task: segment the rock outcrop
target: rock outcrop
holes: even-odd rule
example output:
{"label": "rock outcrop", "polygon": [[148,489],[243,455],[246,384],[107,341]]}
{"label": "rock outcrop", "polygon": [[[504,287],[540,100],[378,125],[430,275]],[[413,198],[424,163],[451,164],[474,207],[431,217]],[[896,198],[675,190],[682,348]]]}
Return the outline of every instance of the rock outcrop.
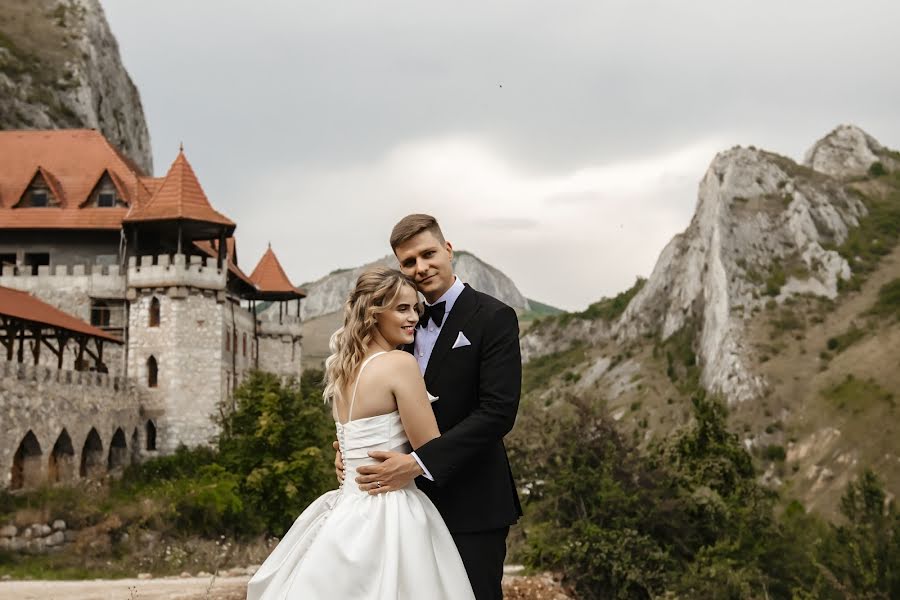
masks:
{"label": "rock outcrop", "polygon": [[808,168],[785,157],[754,148],[737,147],[716,155],[700,185],[695,214],[687,230],[676,236],[663,250],[650,277],[619,318],[610,324],[570,319],[564,333],[539,328],[522,341],[529,357],[559,350],[554,340],[583,339],[598,346],[611,339],[621,344],[639,343],[642,338],[666,339],[688,327],[702,372],[701,381],[705,388],[721,394],[733,404],[760,397],[766,392],[766,380],[751,369],[749,342],[746,338],[747,322],[770,302],[781,303],[794,294],[809,294],[835,299],[840,281],[851,278],[851,266],[835,249],[867,213],[864,203],[847,187],[846,178],[865,174],[875,161],[893,162],[893,156],[874,139],[856,127],[843,125],[816,143],[807,154]]}
{"label": "rock outcrop", "polygon": [[838,178],[845,178],[855,176],[865,175],[872,164],[879,161],[879,155],[883,154],[885,149],[872,137],[856,126],[848,125],[841,125],[811,147],[806,154],[804,160],[804,165],[817,171]]}
{"label": "rock outcrop", "polygon": [[152,161],[149,134],[138,92],[122,63],[116,40],[109,27],[99,0],[0,0],[0,10],[6,18],[0,22],[0,129],[96,128],[146,173],[152,174]]}
{"label": "rock outcrop", "polygon": [[[301,317],[306,320],[339,311],[353,287],[359,275],[368,268],[375,266],[399,267],[394,255],[388,255],[375,261],[356,268],[334,272],[310,284],[305,285],[308,295],[301,304]],[[494,267],[482,261],[472,254],[464,251],[456,251],[454,255],[454,268],[459,277],[474,288],[496,297],[518,310],[529,310],[528,301],[517,288],[510,278]]]}

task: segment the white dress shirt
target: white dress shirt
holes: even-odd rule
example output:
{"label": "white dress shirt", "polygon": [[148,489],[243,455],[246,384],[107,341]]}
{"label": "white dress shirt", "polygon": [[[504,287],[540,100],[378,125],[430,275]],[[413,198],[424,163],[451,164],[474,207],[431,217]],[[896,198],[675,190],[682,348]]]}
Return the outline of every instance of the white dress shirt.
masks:
{"label": "white dress shirt", "polygon": [[[428,306],[442,302],[446,302],[444,317],[440,326],[436,326],[431,319],[421,328],[417,327],[414,344],[414,353],[423,377],[425,372],[437,339],[444,325],[447,321],[453,306],[464,289],[464,284],[456,276],[452,285],[434,304],[424,303]],[[422,469],[426,478],[434,482],[433,477],[415,452],[411,452],[413,457]]]}
{"label": "white dress shirt", "polygon": [[455,276],[454,283],[434,304],[425,303],[427,307],[446,301],[444,316],[441,326],[437,326],[431,319],[423,328],[417,328],[414,343],[414,353],[423,377],[434,347],[443,325],[446,323],[453,306],[464,289],[463,283]]}

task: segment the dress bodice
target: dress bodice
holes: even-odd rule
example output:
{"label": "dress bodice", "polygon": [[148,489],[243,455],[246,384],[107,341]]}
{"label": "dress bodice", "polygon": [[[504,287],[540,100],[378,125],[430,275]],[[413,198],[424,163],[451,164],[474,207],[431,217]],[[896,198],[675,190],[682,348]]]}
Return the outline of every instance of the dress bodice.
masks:
{"label": "dress bodice", "polygon": [[345,483],[341,487],[346,491],[355,491],[364,495],[354,480],[357,475],[357,467],[378,462],[367,455],[371,451],[390,451],[407,453],[412,450],[400,419],[399,411],[396,410],[390,413],[352,420],[344,424],[336,422],[337,436],[345,467]]}

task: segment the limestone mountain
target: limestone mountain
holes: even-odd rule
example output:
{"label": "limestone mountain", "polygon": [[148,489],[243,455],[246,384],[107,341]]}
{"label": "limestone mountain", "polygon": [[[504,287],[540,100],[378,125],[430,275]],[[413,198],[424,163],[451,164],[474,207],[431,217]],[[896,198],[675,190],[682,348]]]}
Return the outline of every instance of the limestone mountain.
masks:
{"label": "limestone mountain", "polygon": [[[380,259],[352,269],[344,269],[333,272],[312,283],[304,285],[308,295],[303,301],[300,315],[306,320],[339,311],[361,273],[367,269],[376,266],[398,268],[397,259],[392,255],[386,255]],[[494,267],[482,261],[472,254],[464,251],[455,251],[453,261],[454,269],[461,279],[475,288],[496,297],[521,312],[529,310],[529,303],[509,277]]]}
{"label": "limestone mountain", "polygon": [[147,174],[152,174],[152,161],[149,135],[138,91],[122,64],[117,43],[107,22],[99,0],[0,0],[0,129],[94,128],[99,130]]}
{"label": "limestone mountain", "polygon": [[814,144],[802,166],[788,158],[755,148],[734,148],[716,155],[700,184],[695,214],[688,228],[667,244],[649,278],[616,298],[602,300],[583,313],[542,320],[523,337],[527,390],[548,405],[561,390],[603,398],[616,418],[623,419],[646,441],[682,425],[690,414],[688,398],[700,388],[721,396],[730,404],[733,424],[767,468],[767,479],[815,507],[831,512],[847,480],[865,466],[874,468],[887,479],[891,492],[900,492],[900,442],[895,430],[894,397],[900,393],[900,327],[895,316],[900,274],[900,154],[887,149],[857,127],[842,125]]}
{"label": "limestone mountain", "polygon": [[[365,269],[375,266],[399,267],[394,255],[387,255],[377,260],[355,268],[335,271],[314,282],[303,285],[308,294],[301,304],[301,315],[304,321],[303,358],[304,365],[318,365],[329,353],[327,344],[331,334],[340,326],[342,306],[359,276]],[[462,280],[476,289],[497,297],[517,310],[526,319],[532,308],[532,303],[518,289],[512,280],[501,271],[467,251],[455,251],[453,264],[455,271]],[[535,308],[544,313],[552,313],[557,309],[535,302]]]}

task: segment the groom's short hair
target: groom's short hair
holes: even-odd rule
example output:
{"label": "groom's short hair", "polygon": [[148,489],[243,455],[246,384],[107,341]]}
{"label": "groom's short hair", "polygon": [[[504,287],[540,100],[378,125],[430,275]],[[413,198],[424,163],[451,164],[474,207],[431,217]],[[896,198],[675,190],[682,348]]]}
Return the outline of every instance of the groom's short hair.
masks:
{"label": "groom's short hair", "polygon": [[391,233],[390,240],[391,247],[394,251],[399,246],[420,233],[424,231],[429,231],[433,233],[443,245],[445,241],[441,229],[435,217],[425,214],[410,214],[401,219],[394,227]]}

